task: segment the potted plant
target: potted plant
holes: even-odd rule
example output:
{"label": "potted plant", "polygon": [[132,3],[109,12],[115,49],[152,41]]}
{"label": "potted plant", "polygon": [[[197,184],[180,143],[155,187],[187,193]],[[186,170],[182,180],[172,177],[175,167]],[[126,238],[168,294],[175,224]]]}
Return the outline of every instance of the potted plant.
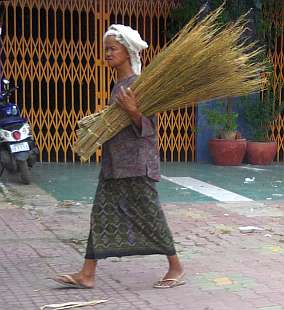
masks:
{"label": "potted plant", "polygon": [[276,104],[272,91],[268,90],[261,99],[260,95],[254,100],[249,100],[252,102],[246,102],[243,113],[246,124],[248,131],[247,136],[249,140],[247,147],[246,160],[247,158],[248,163],[256,165],[267,165],[271,163],[274,159],[277,151],[277,143],[271,140],[271,124],[281,112],[284,106]]}
{"label": "potted plant", "polygon": [[219,165],[229,166],[236,165],[240,165],[244,157],[246,150],[247,143],[246,139],[242,139],[239,132],[237,130],[238,113],[233,111],[232,112],[230,100],[227,100],[227,102],[220,102],[214,103],[213,109],[210,110],[208,109],[203,112],[207,120],[208,126],[213,130],[214,138],[209,140],[208,145],[210,154],[212,158],[214,164]]}

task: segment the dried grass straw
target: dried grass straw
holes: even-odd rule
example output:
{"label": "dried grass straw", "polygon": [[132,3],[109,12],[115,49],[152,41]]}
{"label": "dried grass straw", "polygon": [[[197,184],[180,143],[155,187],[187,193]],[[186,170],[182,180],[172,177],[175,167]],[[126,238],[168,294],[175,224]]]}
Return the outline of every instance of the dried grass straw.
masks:
{"label": "dried grass straw", "polygon": [[[181,108],[206,101],[231,96],[240,96],[260,90],[263,81],[260,74],[264,69],[264,63],[259,63],[255,61],[257,55],[261,53],[262,49],[256,47],[256,43],[240,43],[247,26],[246,16],[242,16],[238,21],[222,27],[216,22],[223,10],[222,6],[198,22],[201,12],[190,21],[164,50],[157,55],[131,87],[139,101],[141,111],[143,115],[150,116],[156,113]],[[81,156],[82,161],[87,160],[100,146],[130,124],[131,120],[126,113],[119,108],[116,103],[101,112],[87,116],[79,121],[79,127],[77,131],[78,139],[73,149]]]}

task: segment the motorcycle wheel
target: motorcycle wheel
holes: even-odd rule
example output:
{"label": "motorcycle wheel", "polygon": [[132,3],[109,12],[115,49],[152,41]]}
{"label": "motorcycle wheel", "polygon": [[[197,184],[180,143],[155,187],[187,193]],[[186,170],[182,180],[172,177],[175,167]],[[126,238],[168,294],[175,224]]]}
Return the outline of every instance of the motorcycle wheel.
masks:
{"label": "motorcycle wheel", "polygon": [[16,161],[14,159],[9,152],[5,149],[1,149],[0,153],[1,165],[3,165],[8,172],[9,173],[11,174],[15,174],[16,173],[18,169]]}
{"label": "motorcycle wheel", "polygon": [[31,175],[30,170],[28,166],[27,161],[18,161],[18,166],[21,179],[24,184],[30,184],[31,182]]}

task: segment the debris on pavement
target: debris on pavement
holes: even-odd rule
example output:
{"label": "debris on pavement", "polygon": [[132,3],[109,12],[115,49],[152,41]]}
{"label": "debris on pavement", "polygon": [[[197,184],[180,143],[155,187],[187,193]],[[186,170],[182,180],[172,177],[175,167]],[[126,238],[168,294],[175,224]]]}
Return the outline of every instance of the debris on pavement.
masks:
{"label": "debris on pavement", "polygon": [[87,243],[87,239],[70,239],[70,242],[78,245],[81,244],[86,244]]}
{"label": "debris on pavement", "polygon": [[255,181],[255,177],[250,178],[246,177],[244,182],[245,184],[250,183]]}
{"label": "debris on pavement", "polygon": [[233,227],[222,224],[219,224],[215,226],[216,231],[221,234],[230,234],[232,233],[234,229]]}
{"label": "debris on pavement", "polygon": [[240,232],[245,233],[250,233],[264,231],[265,229],[255,226],[241,226],[243,227],[239,227]]}
{"label": "debris on pavement", "polygon": [[91,306],[98,304],[107,302],[109,300],[91,300],[93,301],[85,302],[70,302],[58,304],[51,304],[40,307],[40,310],[45,310],[45,309],[49,310],[53,309],[54,310],[69,309],[78,307]]}
{"label": "debris on pavement", "polygon": [[63,200],[63,201],[57,204],[56,207],[61,207],[66,208],[74,206],[77,206],[82,205],[80,203],[72,200]]}

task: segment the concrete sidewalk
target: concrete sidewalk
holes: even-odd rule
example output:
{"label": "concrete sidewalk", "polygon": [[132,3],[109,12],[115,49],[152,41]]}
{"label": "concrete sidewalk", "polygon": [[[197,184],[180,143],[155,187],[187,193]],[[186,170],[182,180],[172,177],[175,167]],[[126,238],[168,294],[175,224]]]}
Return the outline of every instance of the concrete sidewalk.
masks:
{"label": "concrete sidewalk", "polygon": [[[187,285],[167,290],[157,290],[152,288],[152,284],[164,274],[167,268],[166,259],[160,256],[137,257],[118,259],[114,258],[100,261],[97,275],[96,288],[91,290],[60,289],[48,278],[56,273],[72,272],[77,270],[81,265],[87,237],[91,204],[59,202],[34,185],[26,186],[14,183],[2,188],[0,203],[0,266],[1,284],[0,288],[1,310],[26,309],[38,309],[45,304],[73,301],[86,301],[94,299],[109,299],[107,303],[81,309],[114,309],[119,310],[132,309],[241,310],[284,310],[284,224],[283,220],[284,202],[269,202],[230,203],[166,204],[164,208],[174,235],[178,252],[185,266]],[[239,227],[248,225],[259,226],[263,231],[244,234],[240,233]]]}

